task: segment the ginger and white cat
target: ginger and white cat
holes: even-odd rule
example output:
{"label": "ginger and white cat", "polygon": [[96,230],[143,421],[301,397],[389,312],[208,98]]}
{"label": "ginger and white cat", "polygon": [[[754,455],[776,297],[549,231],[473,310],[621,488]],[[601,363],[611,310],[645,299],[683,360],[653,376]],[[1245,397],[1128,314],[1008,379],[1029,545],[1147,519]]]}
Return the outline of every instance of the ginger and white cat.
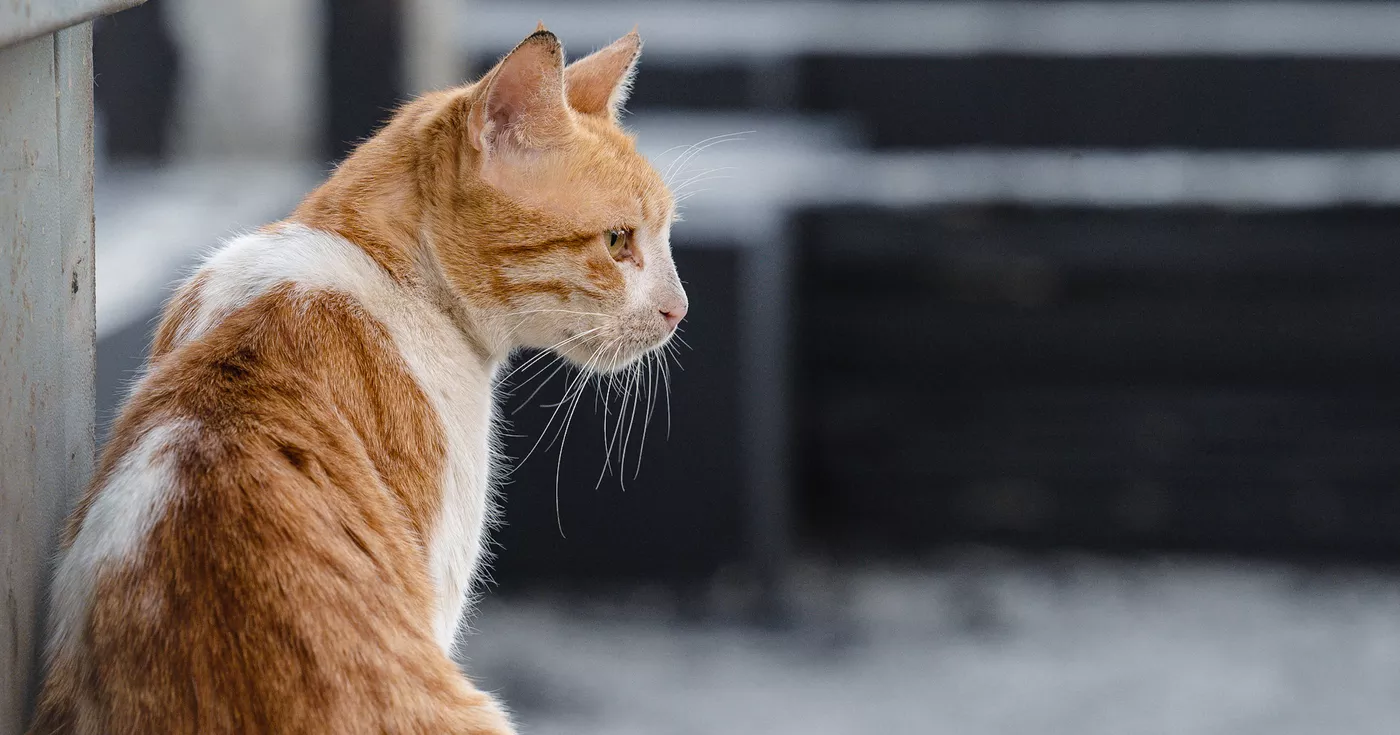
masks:
{"label": "ginger and white cat", "polygon": [[642,44],[635,32],[567,67],[556,36],[541,28],[474,84],[425,96],[405,106],[284,221],[228,242],[174,295],[158,329],[147,369],[116,424],[93,483],[71,517],[53,593],[52,639],[33,733],[511,733],[503,708],[460,673],[450,655],[492,520],[493,378],[515,349],[550,348],[584,369],[615,372],[667,342],[688,305],[669,252],[672,194],[616,121]]}

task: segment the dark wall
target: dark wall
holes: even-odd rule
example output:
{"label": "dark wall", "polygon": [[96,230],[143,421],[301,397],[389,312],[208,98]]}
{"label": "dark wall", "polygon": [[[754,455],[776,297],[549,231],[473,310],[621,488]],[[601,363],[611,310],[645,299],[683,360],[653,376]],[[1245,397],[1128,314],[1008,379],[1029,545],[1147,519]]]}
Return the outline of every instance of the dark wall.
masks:
{"label": "dark wall", "polygon": [[1046,147],[1301,149],[1388,147],[1400,145],[1400,59],[1225,57],[1109,57],[1093,58],[988,55],[957,58],[905,57],[811,57],[800,63],[800,105],[808,109],[859,114],[877,147],[995,146]]}
{"label": "dark wall", "polygon": [[401,2],[397,0],[335,0],[327,4],[326,46],[327,56],[327,100],[325,142],[325,155],[331,160],[341,160],[361,141],[373,134],[389,118],[404,96],[403,23]]}
{"label": "dark wall", "polygon": [[1396,554],[1400,546],[1400,320],[1400,212],[1392,209],[1334,209],[1284,212],[998,207],[948,207],[911,210],[839,208],[810,211],[801,217],[801,346],[805,507],[814,536],[870,546],[906,549],[966,540],[1107,546]]}
{"label": "dark wall", "polygon": [[168,153],[176,85],[179,79],[180,63],[165,24],[163,0],[148,0],[143,4],[120,13],[99,18],[94,25],[93,51],[95,75],[94,100],[102,122],[102,147],[110,157],[117,159],[160,159]]}

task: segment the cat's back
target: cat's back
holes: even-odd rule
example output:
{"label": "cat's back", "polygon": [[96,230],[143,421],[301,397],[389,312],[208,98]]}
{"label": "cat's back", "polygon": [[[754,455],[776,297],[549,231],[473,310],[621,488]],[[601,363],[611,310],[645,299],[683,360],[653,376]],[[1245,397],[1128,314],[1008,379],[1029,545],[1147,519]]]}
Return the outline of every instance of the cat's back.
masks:
{"label": "cat's back", "polygon": [[425,727],[443,712],[425,693],[453,687],[457,673],[436,644],[430,624],[433,595],[423,543],[432,510],[421,498],[432,491],[445,449],[438,418],[382,315],[414,310],[367,254],[342,239],[296,226],[284,226],[231,241],[191,278],[167,307],[148,368],[115,426],[96,479],[73,515],[54,590],[49,672],[34,732],[353,732],[378,729],[388,716],[409,730]]}

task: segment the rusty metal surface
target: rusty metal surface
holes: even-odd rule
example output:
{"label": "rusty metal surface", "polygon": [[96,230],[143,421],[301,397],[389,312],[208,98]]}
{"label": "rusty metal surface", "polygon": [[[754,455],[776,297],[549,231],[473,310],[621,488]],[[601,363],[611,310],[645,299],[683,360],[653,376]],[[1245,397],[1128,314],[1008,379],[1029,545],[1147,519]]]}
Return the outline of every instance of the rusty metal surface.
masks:
{"label": "rusty metal surface", "polygon": [[0,598],[0,735],[21,734],[34,694],[42,639],[45,595],[63,514],[91,473],[93,446],[94,303],[92,194],[93,190],[91,24],[84,24],[0,50]]}
{"label": "rusty metal surface", "polygon": [[145,0],[0,0],[0,48],[26,40],[50,34],[60,29],[73,26],[101,15],[112,13],[139,4]]}

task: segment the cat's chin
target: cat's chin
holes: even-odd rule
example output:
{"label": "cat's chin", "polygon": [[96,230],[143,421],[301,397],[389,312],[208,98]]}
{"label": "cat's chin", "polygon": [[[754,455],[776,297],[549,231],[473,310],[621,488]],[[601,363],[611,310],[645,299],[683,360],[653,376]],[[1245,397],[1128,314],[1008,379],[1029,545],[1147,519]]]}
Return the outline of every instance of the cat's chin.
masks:
{"label": "cat's chin", "polygon": [[613,375],[624,371],[642,361],[646,356],[662,349],[669,340],[669,338],[655,341],[626,344],[611,344],[605,347],[581,345],[560,355],[576,367],[585,371],[601,375]]}
{"label": "cat's chin", "polygon": [[639,361],[645,352],[643,351],[613,358],[606,361],[594,358],[590,361],[588,356],[577,357],[570,355],[565,358],[576,367],[584,371],[600,375],[613,375],[624,371]]}

